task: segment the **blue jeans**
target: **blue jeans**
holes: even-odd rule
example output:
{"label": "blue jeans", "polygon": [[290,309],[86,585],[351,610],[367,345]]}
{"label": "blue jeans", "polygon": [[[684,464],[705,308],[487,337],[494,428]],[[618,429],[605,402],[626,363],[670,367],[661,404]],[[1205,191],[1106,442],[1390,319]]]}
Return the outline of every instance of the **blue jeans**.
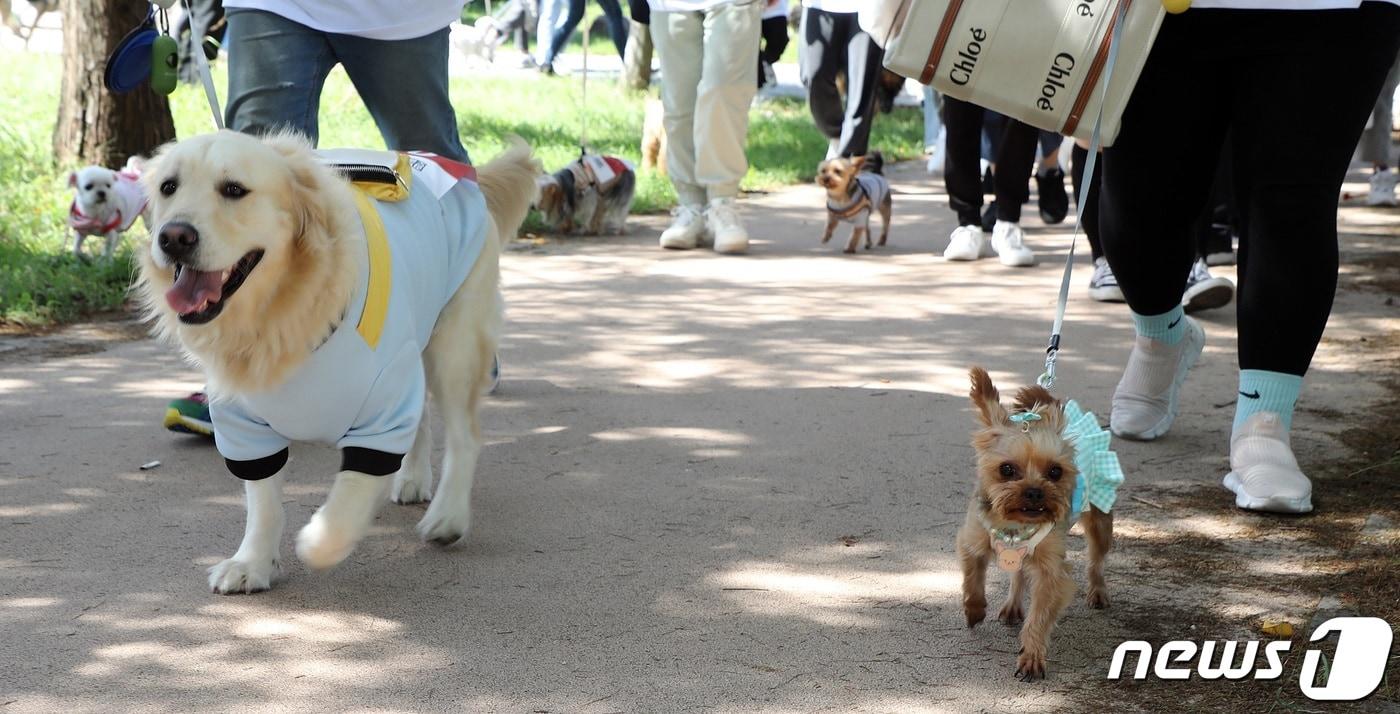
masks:
{"label": "blue jeans", "polygon": [[422,150],[465,162],[469,157],[458,136],[455,113],[448,96],[447,67],[449,30],[445,28],[420,38],[392,41],[321,32],[271,13],[255,10],[230,9],[226,42],[230,58],[226,126],[241,132],[260,134],[289,129],[302,133],[314,144],[318,141],[319,100],[327,76],[336,64],[342,64],[378,127],[387,147],[395,151]]}
{"label": "blue jeans", "polygon": [[[561,24],[556,25],[544,63],[551,65],[577,27],[584,14],[584,0],[568,0],[567,14]],[[612,41],[620,57],[623,56],[628,32],[628,25],[622,14],[618,0],[597,0],[604,12]]]}
{"label": "blue jeans", "polygon": [[925,85],[923,89],[923,103],[922,107],[924,120],[924,148],[929,150],[937,144],[938,137],[943,127],[940,114],[941,104],[941,99],[932,87]]}

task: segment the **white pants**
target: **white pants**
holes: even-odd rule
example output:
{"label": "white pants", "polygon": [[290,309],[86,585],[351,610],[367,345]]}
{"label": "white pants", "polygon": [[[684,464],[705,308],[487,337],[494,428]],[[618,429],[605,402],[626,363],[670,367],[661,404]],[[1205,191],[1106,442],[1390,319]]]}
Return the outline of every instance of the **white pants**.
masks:
{"label": "white pants", "polygon": [[763,0],[733,0],[703,11],[653,12],[651,22],[653,41],[660,64],[664,123],[667,134],[667,169],[682,205],[702,205],[709,199],[735,197],[748,167],[745,151],[749,108],[757,89],[757,62]]}

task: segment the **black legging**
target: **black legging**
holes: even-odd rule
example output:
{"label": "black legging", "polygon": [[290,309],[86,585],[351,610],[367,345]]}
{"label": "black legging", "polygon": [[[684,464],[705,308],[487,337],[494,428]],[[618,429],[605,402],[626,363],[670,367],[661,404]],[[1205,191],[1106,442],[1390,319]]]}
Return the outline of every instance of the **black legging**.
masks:
{"label": "black legging", "polygon": [[[1226,224],[1242,233],[1241,224],[1233,198],[1228,145],[1228,139],[1217,166],[1208,203],[1197,219],[1194,230],[1197,237],[1197,256],[1204,257],[1213,253],[1233,252],[1230,233],[1219,234],[1213,224]],[[1073,147],[1071,163],[1071,176],[1076,204],[1085,203],[1081,228],[1090,246],[1092,258],[1096,260],[1104,256],[1099,231],[1099,197],[1102,172],[1101,163],[1096,164],[1092,181],[1086,185],[1083,176],[1087,162],[1088,150],[1077,143]]]}
{"label": "black legging", "polygon": [[1125,113],[1116,143],[1104,152],[1100,214],[1103,248],[1130,308],[1141,315],[1164,314],[1178,305],[1197,250],[1191,228],[1206,203],[1217,160],[1227,133],[1231,134],[1235,197],[1245,224],[1239,256],[1238,328],[1240,368],[1304,375],[1326,325],[1337,283],[1338,256],[1336,218],[1339,191],[1353,151],[1400,41],[1400,6],[1367,1],[1357,10],[1305,11],[1259,11],[1196,9],[1166,17]]}
{"label": "black legging", "polygon": [[[575,30],[583,17],[585,0],[569,0],[568,11],[563,25],[556,29],[551,39],[546,57],[546,64],[551,65]],[[597,0],[605,15],[611,38],[619,57],[623,57],[628,31],[627,22],[622,13],[618,0]]]}
{"label": "black legging", "polygon": [[[983,200],[980,165],[982,129],[986,110],[980,106],[944,95],[943,119],[946,130],[945,184],[951,207],[958,215],[960,225],[980,225]],[[1036,156],[1039,134],[1036,128],[1008,118],[997,152],[995,174],[997,219],[1019,223],[1022,205],[1028,199],[1028,181]]]}

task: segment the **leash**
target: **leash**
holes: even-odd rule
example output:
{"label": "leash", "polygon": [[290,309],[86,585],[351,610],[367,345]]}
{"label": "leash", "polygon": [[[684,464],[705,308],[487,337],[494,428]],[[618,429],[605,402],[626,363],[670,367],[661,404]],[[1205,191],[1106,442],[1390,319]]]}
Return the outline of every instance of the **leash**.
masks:
{"label": "leash", "polygon": [[[192,37],[195,29],[193,22],[191,22],[191,41],[193,45],[192,53],[196,59],[196,65],[211,112],[215,129],[220,131],[225,128],[216,90],[213,82],[208,60],[203,50],[203,37]],[[192,19],[193,15],[189,0],[181,0],[188,16]]]}
{"label": "leash", "polygon": [[[1061,346],[1061,336],[1068,298],[1077,242],[1082,227],[1085,201],[1079,201],[1076,208],[1076,219],[1059,289],[1057,307],[1050,338],[1046,349],[1045,372],[1037,378],[1036,383],[1048,390],[1055,384],[1058,352]],[[1103,109],[1120,47],[1120,37],[1130,2],[1123,1],[1115,9],[1109,52],[1104,71],[1100,104],[1092,131],[1084,173],[1086,187],[1092,182],[1097,163],[1101,140],[1100,134]]]}
{"label": "leash", "polygon": [[580,122],[581,126],[579,146],[581,159],[587,155],[586,141],[587,123],[587,90],[588,64],[590,37],[590,23],[585,21],[583,25],[583,39],[582,64]]}

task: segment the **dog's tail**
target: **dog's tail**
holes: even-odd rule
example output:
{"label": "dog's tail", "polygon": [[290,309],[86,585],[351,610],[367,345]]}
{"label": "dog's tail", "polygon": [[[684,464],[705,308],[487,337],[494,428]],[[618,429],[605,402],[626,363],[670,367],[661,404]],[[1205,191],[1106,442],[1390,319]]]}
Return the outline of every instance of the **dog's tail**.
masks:
{"label": "dog's tail", "polygon": [[497,224],[499,238],[503,243],[515,236],[536,198],[537,190],[536,177],[543,173],[542,163],[533,156],[531,147],[519,136],[511,135],[506,138],[507,149],[477,169],[477,181],[484,195],[487,206]]}
{"label": "dog's tail", "polygon": [[876,174],[883,175],[884,160],[881,151],[874,151],[867,154],[862,170]]}

